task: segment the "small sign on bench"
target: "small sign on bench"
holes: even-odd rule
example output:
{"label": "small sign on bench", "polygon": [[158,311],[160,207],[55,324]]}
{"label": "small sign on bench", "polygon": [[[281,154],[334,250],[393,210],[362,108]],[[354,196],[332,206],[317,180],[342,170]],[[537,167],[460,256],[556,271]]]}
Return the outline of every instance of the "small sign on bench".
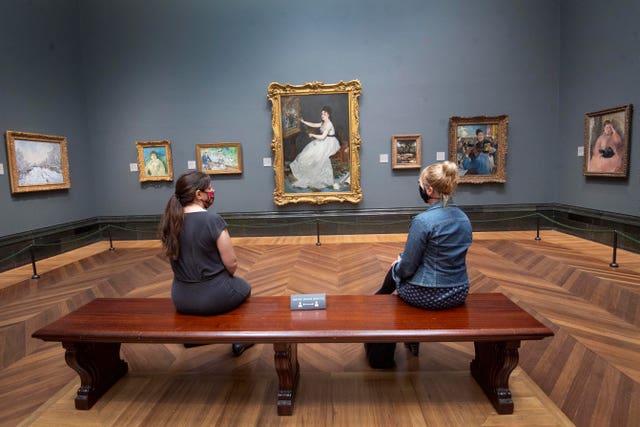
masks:
{"label": "small sign on bench", "polygon": [[326,309],[326,294],[299,294],[295,295],[290,295],[290,310],[319,310]]}

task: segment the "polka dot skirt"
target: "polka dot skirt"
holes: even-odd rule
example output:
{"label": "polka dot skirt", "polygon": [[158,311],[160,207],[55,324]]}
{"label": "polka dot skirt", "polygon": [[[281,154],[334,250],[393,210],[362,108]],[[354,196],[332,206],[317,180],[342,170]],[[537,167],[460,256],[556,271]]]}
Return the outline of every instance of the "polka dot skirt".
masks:
{"label": "polka dot skirt", "polygon": [[397,291],[399,297],[410,305],[429,310],[439,310],[452,308],[464,304],[469,291],[468,285],[463,285],[454,287],[440,288],[433,288],[408,284],[401,284]]}

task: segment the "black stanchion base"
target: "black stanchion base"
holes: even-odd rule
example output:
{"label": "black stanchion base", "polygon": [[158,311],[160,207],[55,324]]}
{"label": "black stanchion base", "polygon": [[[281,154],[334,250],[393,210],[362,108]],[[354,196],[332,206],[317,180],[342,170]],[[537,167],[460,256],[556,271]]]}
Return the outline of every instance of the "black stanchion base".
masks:
{"label": "black stanchion base", "polygon": [[538,241],[542,240],[541,237],[537,236],[536,236],[534,240]]}
{"label": "black stanchion base", "polygon": [[316,242],[316,246],[321,246],[321,242]]}
{"label": "black stanchion base", "polygon": [[620,266],[616,263],[610,263],[610,265],[609,263],[610,267],[614,268],[618,268]]}
{"label": "black stanchion base", "polygon": [[115,251],[115,248],[114,247],[110,247],[109,250],[110,251]]}
{"label": "black stanchion base", "polygon": [[40,277],[41,276],[37,274],[33,274],[31,278],[34,279],[39,279]]}

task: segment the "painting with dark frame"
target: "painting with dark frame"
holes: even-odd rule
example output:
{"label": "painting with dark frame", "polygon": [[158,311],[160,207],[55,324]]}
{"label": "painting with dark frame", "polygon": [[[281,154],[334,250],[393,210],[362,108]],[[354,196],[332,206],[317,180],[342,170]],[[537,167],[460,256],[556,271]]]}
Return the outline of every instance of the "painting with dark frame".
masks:
{"label": "painting with dark frame", "polygon": [[632,105],[630,104],[585,114],[584,141],[584,152],[583,175],[588,176],[618,177],[623,178],[628,177],[630,144],[630,129],[632,109]]}
{"label": "painting with dark frame", "polygon": [[422,149],[422,144],[421,135],[415,134],[404,134],[402,135],[393,135],[391,143],[392,159],[392,169],[421,169]]}
{"label": "painting with dark frame", "polygon": [[295,203],[323,204],[333,202],[345,202],[358,203],[363,199],[360,184],[360,168],[359,149],[360,145],[358,99],[362,87],[358,80],[333,84],[326,84],[318,81],[298,85],[271,83],[268,88],[268,97],[272,105],[272,122],[273,138],[271,146],[274,156],[273,163],[275,178],[274,203],[280,205]]}
{"label": "painting with dark frame", "polygon": [[459,169],[458,183],[506,183],[506,163],[508,147],[507,142],[508,115],[495,116],[451,117],[449,121],[449,160],[456,163]]}
{"label": "painting with dark frame", "polygon": [[11,193],[20,193],[66,189],[70,189],[69,165],[67,151],[67,142],[66,137],[25,132],[13,131],[6,131],[5,136],[6,140],[11,189]]}
{"label": "painting with dark frame", "polygon": [[242,174],[243,170],[242,159],[242,150],[241,143],[237,142],[224,142],[220,143],[196,144],[197,169],[207,174]]}
{"label": "painting with dark frame", "polygon": [[173,181],[172,159],[170,142],[166,140],[157,141],[136,142],[139,176],[139,182],[156,181]]}

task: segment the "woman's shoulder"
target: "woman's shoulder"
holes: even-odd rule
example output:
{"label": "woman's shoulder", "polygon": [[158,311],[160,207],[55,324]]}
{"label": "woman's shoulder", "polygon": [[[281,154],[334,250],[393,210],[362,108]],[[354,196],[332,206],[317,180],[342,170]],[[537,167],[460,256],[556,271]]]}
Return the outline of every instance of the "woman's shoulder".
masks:
{"label": "woman's shoulder", "polygon": [[215,224],[219,227],[224,228],[227,226],[226,222],[221,215],[213,211],[208,210],[207,212],[206,210],[206,215],[209,222]]}
{"label": "woman's shoulder", "polygon": [[223,219],[219,214],[214,211],[206,210],[196,210],[198,211],[188,212],[185,217],[197,221],[210,221],[214,220],[215,221]]}

